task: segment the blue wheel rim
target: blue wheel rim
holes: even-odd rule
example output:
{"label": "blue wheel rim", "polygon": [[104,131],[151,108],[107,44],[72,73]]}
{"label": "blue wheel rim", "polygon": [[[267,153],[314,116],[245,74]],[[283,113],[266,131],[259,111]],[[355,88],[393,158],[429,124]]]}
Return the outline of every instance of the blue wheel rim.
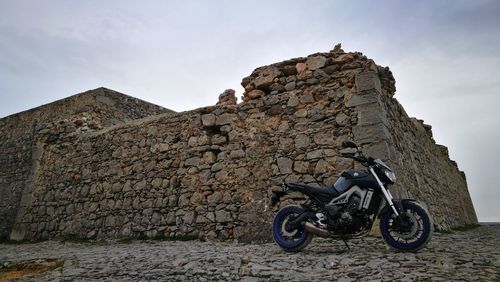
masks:
{"label": "blue wheel rim", "polygon": [[403,203],[404,209],[411,212],[417,214],[421,220],[416,221],[421,222],[421,226],[416,228],[423,228],[418,230],[418,237],[416,240],[409,242],[407,241],[405,242],[397,240],[394,237],[391,233],[390,226],[391,215],[387,214],[384,215],[381,220],[381,232],[383,236],[387,241],[390,245],[398,249],[405,250],[410,250],[416,248],[425,242],[429,235],[431,226],[430,225],[430,220],[426,212],[421,208],[417,206],[405,203]]}
{"label": "blue wheel rim", "polygon": [[292,215],[300,214],[302,211],[302,209],[295,207],[287,207],[279,211],[274,220],[273,225],[273,235],[276,241],[281,247],[286,248],[294,248],[300,245],[306,240],[307,236],[307,232],[302,228],[298,229],[296,234],[291,238],[287,238],[283,236],[282,231],[282,225],[285,220]]}

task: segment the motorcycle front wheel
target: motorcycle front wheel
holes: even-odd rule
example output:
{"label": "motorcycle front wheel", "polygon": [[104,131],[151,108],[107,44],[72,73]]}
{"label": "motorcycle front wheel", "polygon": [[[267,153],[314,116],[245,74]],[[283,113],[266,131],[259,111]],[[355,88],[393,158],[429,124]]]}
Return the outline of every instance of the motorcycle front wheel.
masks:
{"label": "motorcycle front wheel", "polygon": [[405,213],[398,218],[390,210],[382,215],[380,221],[380,229],[383,239],[393,248],[400,251],[414,252],[424,247],[431,239],[433,232],[433,224],[430,216],[426,209],[416,202],[412,201],[404,201],[402,203]]}
{"label": "motorcycle front wheel", "polygon": [[301,207],[293,205],[288,205],[279,210],[274,219],[273,224],[273,237],[276,243],[282,248],[286,251],[291,252],[297,252],[303,249],[311,242],[313,235],[307,231],[302,227],[295,228],[291,228],[288,223],[299,215],[304,211]]}

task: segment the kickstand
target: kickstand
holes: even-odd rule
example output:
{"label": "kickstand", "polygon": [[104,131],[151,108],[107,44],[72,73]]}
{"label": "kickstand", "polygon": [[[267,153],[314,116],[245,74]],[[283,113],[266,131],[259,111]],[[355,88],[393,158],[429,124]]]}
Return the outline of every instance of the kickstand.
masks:
{"label": "kickstand", "polygon": [[350,251],[350,248],[346,240],[344,239],[342,239],[345,244],[346,248],[347,246],[348,251]]}

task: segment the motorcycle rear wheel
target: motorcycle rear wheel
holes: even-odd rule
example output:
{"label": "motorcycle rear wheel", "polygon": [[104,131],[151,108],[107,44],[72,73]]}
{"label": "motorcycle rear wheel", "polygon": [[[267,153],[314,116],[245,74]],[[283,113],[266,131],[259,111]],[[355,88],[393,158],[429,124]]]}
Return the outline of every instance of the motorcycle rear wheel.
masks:
{"label": "motorcycle rear wheel", "polygon": [[390,210],[381,216],[380,223],[380,229],[383,239],[393,248],[400,251],[415,252],[426,246],[432,236],[434,228],[432,220],[427,210],[418,203],[413,201],[404,201],[402,204],[405,211],[404,218],[408,225],[404,227],[399,226],[395,216]]}
{"label": "motorcycle rear wheel", "polygon": [[283,249],[288,252],[297,252],[303,249],[311,242],[313,235],[302,227],[297,228],[292,230],[286,230],[290,227],[287,228],[287,222],[291,219],[299,215],[304,211],[301,207],[294,205],[288,205],[279,210],[274,219],[273,224],[273,237],[276,243]]}

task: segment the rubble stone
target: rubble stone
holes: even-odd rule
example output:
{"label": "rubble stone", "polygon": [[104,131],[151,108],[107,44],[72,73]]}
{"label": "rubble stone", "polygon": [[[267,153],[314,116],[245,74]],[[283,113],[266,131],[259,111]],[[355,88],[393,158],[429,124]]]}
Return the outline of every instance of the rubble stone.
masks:
{"label": "rubble stone", "polygon": [[[130,240],[126,243],[115,242],[63,242],[54,240],[29,244],[0,244],[2,259],[0,266],[0,279],[11,270],[23,269],[27,266],[48,261],[58,258],[59,267],[31,276],[20,277],[19,281],[99,281],[112,279],[122,281],[156,280],[165,281],[370,281],[496,281],[500,275],[500,225],[486,225],[466,232],[454,232],[450,234],[435,233],[428,245],[417,253],[400,253],[388,248],[380,237],[369,237],[349,240],[349,251],[341,240],[324,239],[315,237],[309,246],[302,252],[295,254],[286,253],[273,242],[262,244],[242,244],[212,241],[218,236],[217,231],[211,231],[206,235],[207,242],[198,241],[146,240]],[[234,227],[234,237],[242,236],[245,232],[243,226]],[[257,218],[243,216],[240,220],[248,223],[257,222]],[[190,222],[192,213],[184,216]],[[124,234],[130,233],[130,228],[124,228]],[[166,234],[176,233],[167,229]]]}

